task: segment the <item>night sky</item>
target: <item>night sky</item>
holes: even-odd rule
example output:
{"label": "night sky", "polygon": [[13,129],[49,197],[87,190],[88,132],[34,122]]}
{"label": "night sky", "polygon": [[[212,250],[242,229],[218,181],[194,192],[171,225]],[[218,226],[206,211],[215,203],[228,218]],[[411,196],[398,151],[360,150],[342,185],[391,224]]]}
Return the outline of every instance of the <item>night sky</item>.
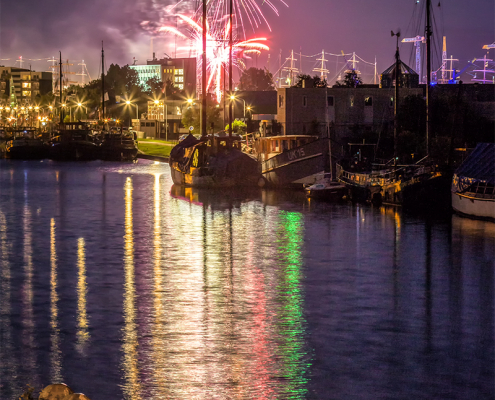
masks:
{"label": "night sky", "polygon": [[[150,33],[143,28],[142,21],[149,21],[156,26],[176,20],[167,16],[167,10],[177,2],[168,0],[99,0],[73,1],[51,0],[0,0],[0,63],[7,66],[20,65],[16,61],[21,55],[25,61],[23,66],[37,70],[46,70],[50,64],[47,60],[62,51],[62,58],[71,60],[73,72],[80,72],[77,66],[84,58],[93,79],[101,73],[100,59],[102,39],[105,47],[106,69],[111,63],[132,64],[134,57],[139,65],[151,58]],[[319,57],[308,58],[322,51],[335,54],[354,52],[369,64],[377,60],[377,73],[381,72],[394,62],[395,41],[390,32],[401,29],[401,38],[424,35],[424,18],[420,14],[424,7],[415,0],[350,0],[346,1],[312,0],[303,1],[287,0],[288,8],[279,0],[272,0],[280,12],[278,17],[265,3],[261,7],[271,27],[271,32],[264,24],[254,32],[250,26],[245,27],[250,37],[267,37],[270,48],[270,69],[273,74],[279,68],[279,54],[282,49],[282,63],[294,49],[297,68],[301,65],[299,53],[303,54],[302,71],[311,75]],[[455,66],[459,70],[475,57],[481,58],[488,52],[481,47],[495,41],[495,4],[493,0],[460,1],[456,0],[444,1],[440,5],[434,0],[434,23],[433,70],[440,66],[443,36],[447,36],[447,55],[459,59]],[[153,40],[153,50],[158,58],[168,55],[188,56],[189,52],[170,36],[162,36]],[[400,46],[402,60],[414,68],[414,45],[406,43]],[[326,56],[330,82],[342,64],[342,57]],[[371,82],[374,67],[360,62],[357,68],[362,71],[365,82]],[[248,66],[267,66],[267,53],[247,62]],[[192,9],[197,2],[193,1],[179,9],[184,13]],[[489,56],[495,59],[495,50],[490,50]],[[462,76],[466,83],[472,77]]]}

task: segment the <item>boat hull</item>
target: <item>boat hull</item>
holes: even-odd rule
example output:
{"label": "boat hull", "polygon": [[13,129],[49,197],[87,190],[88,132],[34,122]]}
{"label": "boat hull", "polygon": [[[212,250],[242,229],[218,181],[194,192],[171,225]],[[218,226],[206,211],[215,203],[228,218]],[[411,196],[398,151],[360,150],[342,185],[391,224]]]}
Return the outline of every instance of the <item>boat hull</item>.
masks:
{"label": "boat hull", "polygon": [[226,150],[220,151],[214,154],[209,154],[210,149],[204,143],[188,148],[186,156],[176,158],[171,157],[169,162],[171,171],[171,176],[174,184],[183,186],[216,188],[221,187],[248,186],[256,186],[261,177],[258,162],[253,158],[237,149],[233,148]]}
{"label": "boat hull", "polygon": [[26,160],[43,159],[48,158],[49,154],[49,148],[46,144],[42,143],[31,143],[26,145],[18,144],[8,148],[5,154],[7,158],[14,159],[22,160]]}
{"label": "boat hull", "polygon": [[305,189],[307,197],[315,199],[327,201],[334,202],[342,201],[347,193],[347,188],[343,185],[338,184],[332,185],[326,187],[320,188],[312,187],[318,185],[314,185]]}
{"label": "boat hull", "polygon": [[267,186],[280,187],[298,187],[302,188],[304,184],[313,184],[316,180],[316,176],[321,174],[329,168],[329,140],[326,138],[322,138],[306,144],[277,155],[261,162],[261,173]]}
{"label": "boat hull", "polygon": [[72,142],[66,142],[54,143],[50,148],[49,156],[52,160],[61,161],[90,161],[98,159],[100,154],[99,146],[92,142],[80,142],[74,141]]}
{"label": "boat hull", "polygon": [[104,146],[102,145],[100,153],[101,153],[101,159],[105,161],[133,161],[137,159],[138,150],[136,147],[118,146]]}
{"label": "boat hull", "polygon": [[489,195],[485,198],[477,196],[473,193],[466,193],[452,192],[451,197],[452,203],[452,207],[455,212],[468,217],[479,219],[485,219],[495,221],[495,196]]}

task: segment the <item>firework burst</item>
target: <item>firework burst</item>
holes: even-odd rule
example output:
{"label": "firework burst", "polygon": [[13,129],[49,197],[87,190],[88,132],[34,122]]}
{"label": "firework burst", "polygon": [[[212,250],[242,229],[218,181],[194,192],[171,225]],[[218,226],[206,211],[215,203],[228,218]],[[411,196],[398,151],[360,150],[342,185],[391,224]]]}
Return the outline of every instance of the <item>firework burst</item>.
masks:
{"label": "firework burst", "polygon": [[[206,36],[207,44],[206,52],[207,66],[207,83],[206,92],[210,91],[214,91],[219,103],[222,96],[222,74],[225,74],[229,61],[229,46],[228,41],[230,25],[228,21],[222,29],[212,28],[207,24]],[[168,33],[176,35],[186,40],[191,40],[197,61],[198,65],[198,71],[202,71],[202,41],[203,29],[194,19],[180,14],[176,16],[188,25],[190,32],[188,36],[175,27],[165,26],[158,29],[158,33]],[[259,54],[264,50],[269,50],[268,46],[262,42],[266,41],[266,38],[254,38],[241,41],[233,40],[232,49],[232,58],[233,66],[240,68],[245,67],[243,60],[253,54]]]}
{"label": "firework burst", "polygon": [[[234,24],[240,28],[246,38],[245,26],[249,25],[254,30],[265,24],[271,30],[269,23],[263,12],[262,7],[264,6],[272,10],[278,16],[279,14],[278,9],[272,1],[268,0],[233,0],[233,10]],[[207,0],[207,16],[214,26],[218,24],[222,26],[226,18],[230,15],[229,0]],[[194,19],[199,20],[202,16],[202,6],[200,1],[195,11]],[[180,0],[175,7],[181,6],[190,1],[188,0]],[[288,7],[284,0],[280,0],[281,5]]]}

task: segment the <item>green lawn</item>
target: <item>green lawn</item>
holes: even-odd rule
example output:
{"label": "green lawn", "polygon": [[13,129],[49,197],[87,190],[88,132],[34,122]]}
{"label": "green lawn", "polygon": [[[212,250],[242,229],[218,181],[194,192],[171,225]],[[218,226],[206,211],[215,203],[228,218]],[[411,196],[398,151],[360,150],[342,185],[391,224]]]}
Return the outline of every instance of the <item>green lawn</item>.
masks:
{"label": "green lawn", "polygon": [[[138,146],[139,150],[148,155],[162,157],[169,157],[171,149],[173,148],[174,144],[170,143],[172,145],[162,145],[158,144],[146,143],[147,139],[138,139]],[[159,141],[157,140],[148,140],[151,141]]]}

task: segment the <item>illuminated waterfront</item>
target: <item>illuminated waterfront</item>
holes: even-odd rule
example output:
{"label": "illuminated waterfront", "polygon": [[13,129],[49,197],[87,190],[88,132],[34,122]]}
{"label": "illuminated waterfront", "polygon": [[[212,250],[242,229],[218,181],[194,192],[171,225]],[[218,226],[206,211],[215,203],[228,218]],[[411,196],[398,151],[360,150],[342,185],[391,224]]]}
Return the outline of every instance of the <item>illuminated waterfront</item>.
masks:
{"label": "illuminated waterfront", "polygon": [[0,399],[18,397],[26,383],[39,387],[59,380],[94,399],[290,399],[365,399],[388,398],[489,399],[494,398],[494,285],[495,224],[451,217],[428,220],[392,209],[308,202],[302,193],[253,192],[237,195],[172,188],[168,165],[141,161],[137,164],[92,163],[12,162],[1,160],[0,171]]}

